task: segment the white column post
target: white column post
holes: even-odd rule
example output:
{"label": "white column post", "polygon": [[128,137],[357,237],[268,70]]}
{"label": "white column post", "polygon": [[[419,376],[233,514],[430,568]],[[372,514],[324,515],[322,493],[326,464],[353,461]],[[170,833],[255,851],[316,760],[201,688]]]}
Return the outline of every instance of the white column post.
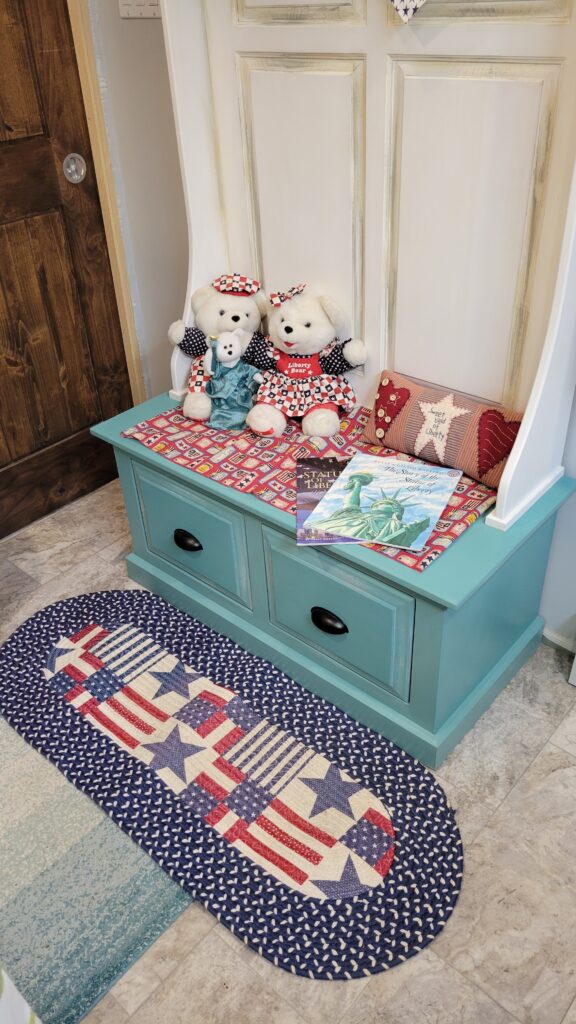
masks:
{"label": "white column post", "polygon": [[[161,0],[162,19],[186,208],[188,231],[188,269],[187,288],[182,319],[188,324],[192,322],[191,297],[194,290],[228,269],[228,254],[220,182],[208,48],[202,0]],[[171,361],[172,386],[171,397],[181,398],[185,392],[190,359],[175,346]]]}
{"label": "white column post", "polygon": [[503,474],[494,511],[487,518],[487,524],[505,531],[546,492],[564,473],[562,460],[576,383],[576,167],[573,175],[556,284],[547,333],[534,384],[517,438]]}

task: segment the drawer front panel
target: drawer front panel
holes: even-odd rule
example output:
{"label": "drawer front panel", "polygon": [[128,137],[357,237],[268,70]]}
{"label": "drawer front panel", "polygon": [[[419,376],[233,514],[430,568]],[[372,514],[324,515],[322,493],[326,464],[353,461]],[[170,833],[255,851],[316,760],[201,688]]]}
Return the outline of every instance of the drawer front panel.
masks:
{"label": "drawer front panel", "polygon": [[405,701],[409,700],[412,647],[415,607],[414,599],[364,574],[341,564],[329,556],[307,548],[305,555],[296,547],[293,539],[265,527],[263,533],[268,582],[270,617],[272,623],[330,657],[336,662],[392,692]]}
{"label": "drawer front panel", "polygon": [[243,515],[195,491],[182,487],[163,476],[136,464],[134,470],[144,524],[146,543],[149,551],[247,606],[251,608],[251,599],[246,536]]}

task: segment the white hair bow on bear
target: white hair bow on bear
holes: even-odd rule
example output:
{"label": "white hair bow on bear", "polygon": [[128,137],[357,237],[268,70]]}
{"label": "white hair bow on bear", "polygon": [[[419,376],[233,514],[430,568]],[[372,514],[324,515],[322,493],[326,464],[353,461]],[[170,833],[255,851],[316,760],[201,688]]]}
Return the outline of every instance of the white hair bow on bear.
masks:
{"label": "white hair bow on bear", "polygon": [[303,284],[299,284],[289,289],[285,292],[281,292],[271,293],[269,296],[269,301],[274,307],[279,308],[283,302],[287,301],[302,293],[307,285]]}

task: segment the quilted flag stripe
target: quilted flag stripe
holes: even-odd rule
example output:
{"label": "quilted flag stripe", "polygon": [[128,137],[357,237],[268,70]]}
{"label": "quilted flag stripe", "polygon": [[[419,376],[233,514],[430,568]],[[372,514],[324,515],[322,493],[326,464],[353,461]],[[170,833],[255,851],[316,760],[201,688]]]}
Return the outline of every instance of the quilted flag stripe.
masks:
{"label": "quilted flag stripe", "polygon": [[204,819],[209,825],[216,826],[229,812],[225,804],[219,804],[210,812],[206,815]]}
{"label": "quilted flag stripe", "polygon": [[376,825],[392,837],[395,835],[391,820],[377,811],[373,808],[368,808],[365,813],[364,816],[370,823]]}
{"label": "quilted flag stripe", "polygon": [[112,652],[117,652],[129,643],[131,637],[141,638],[141,632],[131,625],[125,625],[117,628],[111,631],[104,640],[100,642],[95,646],[94,651],[98,656],[107,661],[110,656],[114,656]]}
{"label": "quilted flag stripe", "polygon": [[86,717],[94,711],[98,711],[98,702],[95,697],[91,696],[88,692],[83,689],[83,691],[78,698],[73,700],[72,703],[81,714]]}
{"label": "quilted flag stripe", "polygon": [[155,727],[150,725],[137,716],[130,708],[123,705],[120,700],[113,697],[106,702],[106,707],[113,710],[124,719],[136,730],[141,734],[148,736],[152,734]]}
{"label": "quilted flag stripe", "polygon": [[102,630],[98,628],[96,632],[86,637],[82,640],[82,647],[86,650],[90,650],[98,643],[102,640],[108,635],[108,631]]}
{"label": "quilted flag stripe", "polygon": [[97,670],[103,667],[104,663],[97,657],[86,650],[82,655],[82,661],[89,666]]}
{"label": "quilted flag stripe", "polygon": [[225,698],[211,691],[204,689],[198,695],[199,698],[212,704],[218,708],[225,707],[228,702]]}
{"label": "quilted flag stripe", "polygon": [[70,703],[83,715],[87,714],[88,710],[92,707],[97,707],[97,700],[80,684],[78,684],[78,691],[74,697],[70,697],[70,694],[66,695],[66,700],[70,699]]}
{"label": "quilted flag stripe", "polygon": [[294,764],[300,760],[303,752],[308,750],[302,744],[288,736],[287,744],[279,746],[275,753],[268,763],[258,768],[257,774],[262,784],[271,788],[275,783],[279,783],[292,771]]}
{"label": "quilted flag stripe", "polygon": [[247,776],[242,771],[231,764],[221,757],[219,757],[214,763],[214,767],[235,782],[241,782]]}
{"label": "quilted flag stripe", "polygon": [[[305,832],[294,821],[290,821],[276,810],[273,804],[269,804],[264,810],[260,817],[265,817],[278,831],[289,835],[295,844],[300,844],[320,857],[318,863],[326,857],[327,851],[336,846],[337,842],[332,843],[333,836],[329,836],[331,845],[327,844],[326,840],[323,841],[311,831]],[[261,828],[261,820],[257,822]],[[280,842],[280,834],[276,837]]]}
{"label": "quilted flag stripe", "polygon": [[314,864],[320,864],[323,855],[300,842],[292,835],[283,830],[263,814],[256,820],[255,824],[275,839],[308,861]]}
{"label": "quilted flag stripe", "polygon": [[280,730],[276,734],[271,741],[252,761],[249,766],[252,776],[256,779],[262,779],[275,770],[277,771],[280,764],[288,757],[300,752],[304,749],[303,745]]}
{"label": "quilted flag stripe", "polygon": [[391,847],[374,866],[374,870],[383,877],[388,873],[394,857],[394,847]]}
{"label": "quilted flag stripe", "polygon": [[240,837],[241,842],[257,855],[259,860],[264,866],[272,865],[289,878],[301,885],[306,882],[308,877],[307,873],[293,864],[280,854],[256,838],[246,829]]}
{"label": "quilted flag stripe", "polygon": [[228,732],[214,745],[214,749],[220,754],[224,753],[237,743],[240,738],[244,735],[243,731],[240,727],[236,727]]}
{"label": "quilted flag stripe", "polygon": [[70,689],[65,693],[65,699],[69,702],[75,701],[79,697],[85,694],[87,698],[90,696],[82,684],[78,682]]}
{"label": "quilted flag stripe", "polygon": [[228,721],[224,712],[218,711],[212,715],[207,720],[197,727],[197,732],[201,737],[205,737],[224,723]]}
{"label": "quilted flag stripe", "polygon": [[[248,824],[247,835],[264,846],[276,857],[288,862],[295,871],[303,872],[306,884],[313,883],[315,875],[318,871],[322,877],[326,872],[326,851],[314,851],[291,837],[289,832],[285,832],[285,839],[274,833],[274,829],[262,828],[261,823],[257,820]],[[246,837],[242,836],[240,841],[246,841]],[[306,856],[301,850],[303,846]]]}
{"label": "quilted flag stripe", "polygon": [[67,665],[61,670],[64,672],[72,679],[76,682],[82,682],[86,680],[88,673],[82,670],[74,664],[71,663]]}
{"label": "quilted flag stripe", "polygon": [[269,787],[271,792],[275,794],[279,792],[286,787],[289,783],[315,756],[315,752],[305,748],[302,752],[298,751],[289,758],[285,765],[278,769],[270,781],[266,783]]}
{"label": "quilted flag stripe", "polygon": [[109,734],[119,740],[129,748],[134,749],[138,746],[139,741],[133,737],[118,725],[98,707],[90,707],[89,716]]}
{"label": "quilted flag stripe", "polygon": [[247,760],[265,743],[269,735],[276,728],[264,719],[251,729],[229,753],[229,759],[240,767]]}
{"label": "quilted flag stripe", "polygon": [[223,801],[228,797],[229,791],[225,789],[214,780],[210,776],[204,772],[202,772],[196,777],[195,782],[218,800]]}
{"label": "quilted flag stripe", "polygon": [[262,736],[261,741],[249,752],[249,756],[244,757],[238,763],[242,770],[252,772],[259,766],[265,765],[268,761],[274,757],[280,745],[284,744],[285,738],[285,734],[275,726],[271,726],[268,732]]}
{"label": "quilted flag stripe", "polygon": [[139,664],[144,662],[152,654],[159,650],[152,642],[145,638],[139,637],[127,646],[124,646],[116,653],[107,656],[106,661],[110,670],[119,674],[121,669],[131,669],[136,668]]}
{"label": "quilted flag stripe", "polygon": [[127,698],[143,712],[157,721],[162,723],[168,720],[169,716],[166,712],[159,708],[136,691],[131,686],[127,685],[120,691],[123,696]]}
{"label": "quilted flag stripe", "polygon": [[116,657],[108,660],[107,664],[111,671],[130,682],[143,671],[148,670],[157,663],[163,652],[155,644],[148,642],[134,644],[128,651],[124,650]]}
{"label": "quilted flag stripe", "polygon": [[93,639],[99,636],[104,636],[109,635],[107,631],[102,629],[102,627],[96,624],[89,624],[69,638],[73,643],[77,644],[81,641],[85,641],[81,646],[87,647],[87,642],[91,638]]}
{"label": "quilted flag stripe", "polygon": [[304,819],[281,801],[275,798],[271,805],[272,809],[276,811],[279,815],[303,833],[316,839],[320,842],[329,847],[335,845],[337,839],[315,826],[309,821]]}

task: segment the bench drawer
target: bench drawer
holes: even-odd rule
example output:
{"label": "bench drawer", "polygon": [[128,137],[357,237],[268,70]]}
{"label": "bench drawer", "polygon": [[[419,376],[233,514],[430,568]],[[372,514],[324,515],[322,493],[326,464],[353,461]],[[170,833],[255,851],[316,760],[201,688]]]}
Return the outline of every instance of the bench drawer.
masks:
{"label": "bench drawer", "polygon": [[193,490],[179,485],[161,474],[135,464],[134,472],[148,551],[193,577],[235,599],[247,607],[251,607],[250,583],[245,525],[242,514]]}
{"label": "bench drawer", "polygon": [[313,648],[326,654],[335,662],[332,670],[337,671],[338,664],[388,690],[406,702],[410,696],[410,680],[415,604],[414,599],[361,572],[342,564],[328,555],[307,547],[304,553],[296,547],[294,539],[266,527],[263,532],[268,588],[270,619],[274,625]]}

